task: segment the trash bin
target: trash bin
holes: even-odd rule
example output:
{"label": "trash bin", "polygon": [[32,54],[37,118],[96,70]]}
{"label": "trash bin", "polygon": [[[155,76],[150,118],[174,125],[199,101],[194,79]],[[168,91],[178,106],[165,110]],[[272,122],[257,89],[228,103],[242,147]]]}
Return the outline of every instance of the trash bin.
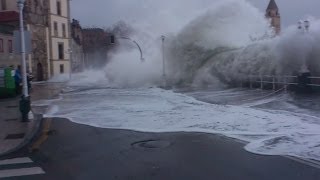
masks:
{"label": "trash bin", "polygon": [[5,70],[4,68],[0,68],[0,97],[5,97],[6,95],[5,80]]}
{"label": "trash bin", "polygon": [[6,68],[5,71],[5,85],[7,93],[8,96],[13,97],[16,95],[15,79],[14,78],[14,70],[10,68]]}
{"label": "trash bin", "polygon": [[2,98],[15,97],[16,95],[16,90],[14,76],[13,72],[14,72],[12,68],[0,68],[0,97]]}

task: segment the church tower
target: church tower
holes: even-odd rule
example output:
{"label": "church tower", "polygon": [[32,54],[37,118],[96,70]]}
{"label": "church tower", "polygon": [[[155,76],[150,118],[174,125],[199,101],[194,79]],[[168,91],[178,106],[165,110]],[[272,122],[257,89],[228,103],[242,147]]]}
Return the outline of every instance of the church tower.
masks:
{"label": "church tower", "polygon": [[277,5],[275,1],[276,0],[270,0],[269,4],[266,10],[266,18],[270,19],[271,25],[274,29],[277,36],[280,33],[281,29],[281,20],[279,10]]}

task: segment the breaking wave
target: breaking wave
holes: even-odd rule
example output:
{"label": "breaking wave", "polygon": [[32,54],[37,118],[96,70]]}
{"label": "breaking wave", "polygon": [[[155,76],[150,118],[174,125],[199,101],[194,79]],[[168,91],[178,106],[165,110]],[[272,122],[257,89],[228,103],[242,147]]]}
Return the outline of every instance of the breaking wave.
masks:
{"label": "breaking wave", "polygon": [[[181,84],[190,85],[198,85],[236,82],[248,78],[248,75],[297,75],[303,64],[306,64],[314,75],[320,74],[320,66],[317,62],[320,57],[320,20],[311,19],[311,25],[309,33],[303,33],[294,26],[288,27],[278,36],[274,36],[273,31],[263,13],[244,0],[229,0],[224,2],[214,3],[208,8],[188,9],[190,15],[185,17],[183,13],[174,16],[174,8],[170,11],[159,10],[146,19],[152,26],[145,22],[136,22],[132,25],[136,31],[132,34],[131,38],[138,41],[142,49],[146,60],[143,64],[139,58],[139,52],[133,48],[118,51],[112,55],[112,59],[103,70],[109,83],[127,87],[139,87],[145,85],[159,85],[162,81],[162,64],[161,35],[166,34],[165,47],[165,53],[167,80],[173,85]],[[177,22],[175,27],[172,21]]]}

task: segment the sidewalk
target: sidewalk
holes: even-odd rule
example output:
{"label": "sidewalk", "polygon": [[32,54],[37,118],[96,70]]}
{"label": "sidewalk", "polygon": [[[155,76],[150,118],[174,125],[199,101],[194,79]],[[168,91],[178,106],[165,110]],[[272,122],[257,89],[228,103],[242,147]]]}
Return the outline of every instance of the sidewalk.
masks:
{"label": "sidewalk", "polygon": [[29,121],[31,122],[22,123],[21,120],[19,108],[19,98],[12,98],[8,99],[0,100],[0,152],[0,156],[7,154],[19,149],[28,143],[29,143],[32,138],[35,134],[40,125],[41,119],[38,115]]}

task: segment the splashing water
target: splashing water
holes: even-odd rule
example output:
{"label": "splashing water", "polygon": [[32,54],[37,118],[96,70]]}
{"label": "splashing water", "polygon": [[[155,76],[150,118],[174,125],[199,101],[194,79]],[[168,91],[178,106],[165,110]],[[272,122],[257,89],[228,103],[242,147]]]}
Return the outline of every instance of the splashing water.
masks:
{"label": "splashing water", "polygon": [[[131,20],[136,31],[131,38],[137,40],[142,47],[146,62],[141,64],[138,50],[121,51],[113,54],[112,59],[102,70],[88,70],[82,73],[74,75],[68,85],[77,89],[78,86],[94,87],[96,89],[76,90],[62,95],[63,99],[52,103],[51,111],[47,116],[68,118],[76,122],[99,127],[129,129],[158,132],[181,131],[220,133],[250,142],[246,149],[252,152],[263,154],[289,155],[320,160],[319,149],[319,118],[297,113],[258,110],[248,107],[214,105],[201,102],[187,96],[159,89],[144,87],[159,85],[162,81],[162,70],[161,35],[166,34],[165,49],[166,68],[168,81],[173,84],[191,84],[197,86],[208,84],[219,86],[223,83],[229,83],[247,78],[248,75],[271,74],[289,75],[297,73],[304,63],[309,67],[313,74],[320,74],[320,68],[317,61],[320,57],[320,20],[313,20],[309,33],[300,32],[293,26],[286,29],[277,37],[273,37],[273,32],[263,14],[245,0],[229,0],[223,2],[207,4],[193,9],[185,9],[186,13],[178,12],[174,2],[170,9],[152,8],[152,13],[141,22],[135,20]],[[156,6],[149,0],[143,8],[149,9]],[[116,87],[120,89],[112,89],[108,87]]]}
{"label": "splashing water", "polygon": [[[136,31],[131,38],[137,40],[142,47],[146,62],[142,64],[139,59],[139,52],[135,49],[114,54],[112,59],[105,69],[107,76],[111,81],[126,87],[131,86],[136,87],[145,84],[160,84],[162,76],[162,68],[161,35],[166,34],[165,48],[166,70],[168,80],[174,84],[180,83],[185,84],[214,84],[220,81],[227,83],[248,78],[248,75],[257,75],[261,74],[296,75],[305,62],[315,76],[320,73],[320,68],[317,61],[320,57],[319,20],[313,20],[309,33],[303,33],[293,26],[283,30],[281,35],[274,37],[268,21],[260,11],[245,0],[230,0],[212,4],[206,8],[200,6],[196,9],[187,9],[189,16],[179,11],[175,15],[176,8],[156,11],[142,22],[131,20]],[[155,7],[148,2],[145,8]]]}

